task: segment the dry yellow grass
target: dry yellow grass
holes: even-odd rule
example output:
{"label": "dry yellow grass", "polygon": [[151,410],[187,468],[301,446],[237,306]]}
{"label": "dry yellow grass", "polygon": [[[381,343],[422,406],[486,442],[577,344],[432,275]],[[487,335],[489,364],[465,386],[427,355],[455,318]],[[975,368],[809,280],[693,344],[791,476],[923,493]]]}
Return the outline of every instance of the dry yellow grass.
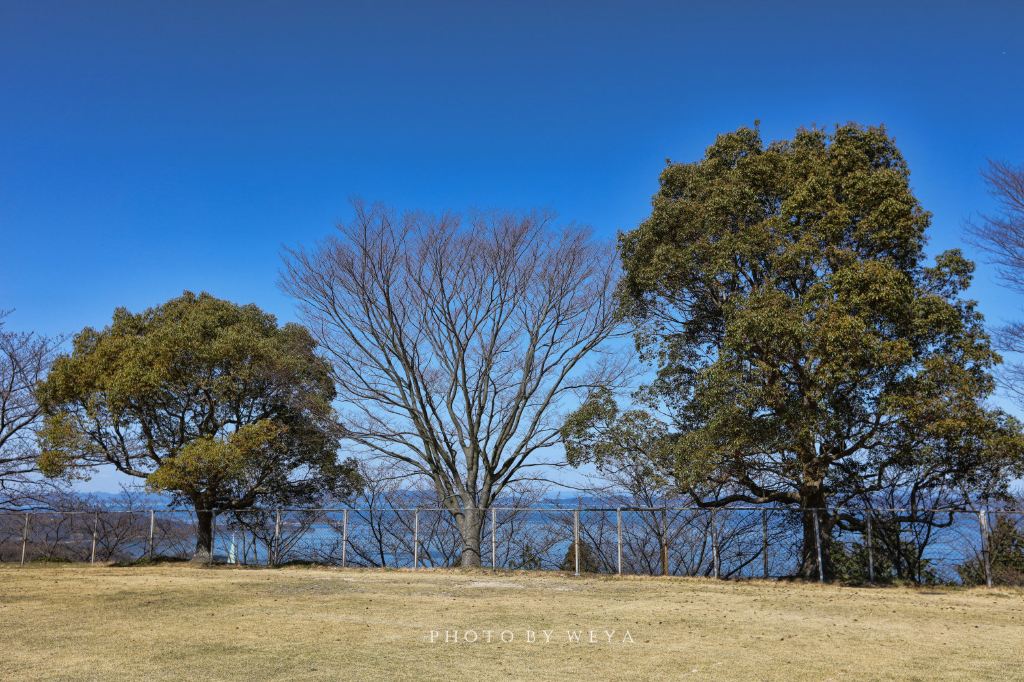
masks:
{"label": "dry yellow grass", "polygon": [[[1019,590],[889,589],[765,583],[730,583],[696,579],[576,578],[555,574],[510,574],[307,569],[253,570],[168,565],[126,568],[69,566],[0,567],[0,679],[108,679],[505,680],[858,679],[1024,679],[1024,592]],[[460,643],[444,643],[444,630],[459,630]],[[567,631],[583,631],[581,643],[568,642]],[[466,630],[475,631],[479,641],[465,644]],[[513,642],[501,642],[500,631],[512,631]],[[527,629],[536,632],[537,642],[527,642]],[[586,641],[592,628],[598,642]],[[547,644],[542,630],[553,631]]]}

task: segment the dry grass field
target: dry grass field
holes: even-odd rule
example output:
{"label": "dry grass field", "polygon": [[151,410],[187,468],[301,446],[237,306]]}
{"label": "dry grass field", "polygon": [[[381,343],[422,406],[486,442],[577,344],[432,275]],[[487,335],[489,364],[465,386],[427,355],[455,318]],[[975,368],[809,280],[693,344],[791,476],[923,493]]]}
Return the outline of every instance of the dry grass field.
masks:
{"label": "dry grass field", "polygon": [[[1018,590],[863,588],[753,582],[730,583],[699,579],[577,578],[555,574],[511,574],[310,569],[251,570],[170,565],[130,568],[32,565],[0,567],[0,678],[56,680],[115,679],[491,680],[884,679],[1024,679],[1024,592]],[[445,643],[445,631],[458,631],[458,643]],[[582,631],[578,643],[567,632]]]}

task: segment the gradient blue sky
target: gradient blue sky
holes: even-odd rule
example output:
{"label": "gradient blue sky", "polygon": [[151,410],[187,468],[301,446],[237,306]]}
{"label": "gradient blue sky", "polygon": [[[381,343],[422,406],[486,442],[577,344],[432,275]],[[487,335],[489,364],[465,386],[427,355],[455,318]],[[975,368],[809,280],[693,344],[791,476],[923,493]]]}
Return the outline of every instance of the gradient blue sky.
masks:
{"label": "gradient blue sky", "polygon": [[[988,157],[1024,163],[1024,5],[1015,2],[811,3],[709,3],[703,9],[672,3],[106,2],[0,1],[0,308],[16,308],[9,326],[55,334],[106,324],[115,305],[141,309],[190,289],[258,305],[291,320],[294,306],[275,287],[281,245],[312,243],[349,215],[352,195],[416,209],[547,208],[610,237],[643,219],[665,159],[694,160],[717,134],[760,119],[765,138],[788,137],[797,126],[852,121],[886,124],[910,162],[914,189],[934,216],[930,251],[963,245],[963,222],[993,205],[978,174]],[[981,266],[973,293],[992,323],[1016,316],[1022,303],[997,288],[991,269]]]}

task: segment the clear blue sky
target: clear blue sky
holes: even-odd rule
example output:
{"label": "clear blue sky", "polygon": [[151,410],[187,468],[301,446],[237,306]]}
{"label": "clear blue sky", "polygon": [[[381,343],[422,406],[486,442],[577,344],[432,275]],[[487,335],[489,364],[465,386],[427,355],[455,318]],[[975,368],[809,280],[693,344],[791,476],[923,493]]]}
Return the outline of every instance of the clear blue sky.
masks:
{"label": "clear blue sky", "polygon": [[[819,3],[712,3],[698,10],[679,2],[407,3],[365,2],[57,2],[1,0],[0,22],[0,308],[16,308],[9,325],[54,334],[105,324],[117,304],[139,310],[190,289],[262,306],[285,319],[293,319],[293,306],[274,286],[282,244],[312,243],[349,215],[348,198],[355,195],[405,208],[548,208],[609,236],[643,219],[665,159],[696,159],[717,134],[760,119],[765,138],[788,137],[797,126],[852,121],[887,124],[911,164],[914,189],[934,216],[931,251],[962,245],[963,221],[992,206],[977,172],[989,156],[1024,163],[1024,5],[1015,2]],[[990,269],[981,267],[973,293],[992,322],[1016,316],[1021,304],[996,286]]]}

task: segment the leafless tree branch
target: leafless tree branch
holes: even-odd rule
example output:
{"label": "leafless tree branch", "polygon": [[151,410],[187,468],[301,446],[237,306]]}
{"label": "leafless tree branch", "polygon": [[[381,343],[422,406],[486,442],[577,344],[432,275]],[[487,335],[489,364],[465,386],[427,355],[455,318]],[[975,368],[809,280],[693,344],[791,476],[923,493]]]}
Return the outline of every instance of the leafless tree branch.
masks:
{"label": "leafless tree branch", "polygon": [[[988,254],[990,261],[997,267],[1000,278],[1009,288],[1024,294],[1024,166],[1013,166],[1003,162],[991,161],[983,174],[992,195],[1000,206],[997,213],[983,215],[980,221],[968,224],[968,235],[972,243]],[[1016,354],[1024,353],[1024,323],[1017,322],[1007,325],[996,332],[995,337],[998,347],[1004,351]],[[999,378],[1004,387],[1016,399],[1024,405],[1024,366],[1019,363],[1008,363],[1000,373]]]}
{"label": "leafless tree branch", "polygon": [[0,506],[19,506],[33,500],[32,490],[41,484],[33,478],[38,454],[33,430],[42,415],[35,396],[35,385],[44,377],[55,355],[58,341],[32,333],[14,332],[5,328],[4,319],[10,311],[0,311]]}
{"label": "leafless tree branch", "polygon": [[621,332],[613,299],[619,268],[612,246],[595,242],[585,230],[573,227],[557,229],[550,215],[485,214],[465,220],[451,213],[435,217],[356,204],[356,218],[313,250],[287,250],[281,287],[299,301],[302,315],[334,365],[346,437],[370,453],[396,459],[428,477],[467,535],[462,561],[472,566],[479,562],[480,510],[488,508],[535,452],[558,443],[558,413],[565,397],[596,385],[618,382],[624,375],[624,364],[602,348],[607,339]]}

